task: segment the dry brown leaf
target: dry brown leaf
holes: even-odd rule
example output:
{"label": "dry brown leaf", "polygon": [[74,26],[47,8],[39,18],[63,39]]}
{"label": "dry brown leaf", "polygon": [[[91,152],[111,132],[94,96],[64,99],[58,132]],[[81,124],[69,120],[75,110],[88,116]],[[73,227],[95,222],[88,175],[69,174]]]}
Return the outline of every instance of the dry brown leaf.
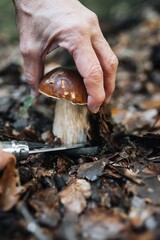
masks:
{"label": "dry brown leaf", "polygon": [[79,169],[78,170],[78,177],[81,178],[85,178],[91,181],[93,181],[97,180],[99,176],[101,176],[103,171],[106,164],[106,163],[100,160],[101,161],[92,162],[88,162],[80,165]]}
{"label": "dry brown leaf", "polygon": [[18,172],[15,167],[16,163],[16,159],[15,158],[10,156],[9,160],[8,158],[8,163],[5,168],[2,176],[0,180],[0,209],[4,211],[7,211],[11,209],[18,201],[20,196],[20,192],[21,192],[23,188],[20,186],[18,186],[19,181],[19,177]]}
{"label": "dry brown leaf", "polygon": [[90,197],[91,195],[91,187],[89,183],[86,180],[82,179],[73,179],[66,188],[59,193],[59,194],[61,201],[68,211],[75,212],[73,213],[79,214],[84,210],[87,205],[86,199]]}

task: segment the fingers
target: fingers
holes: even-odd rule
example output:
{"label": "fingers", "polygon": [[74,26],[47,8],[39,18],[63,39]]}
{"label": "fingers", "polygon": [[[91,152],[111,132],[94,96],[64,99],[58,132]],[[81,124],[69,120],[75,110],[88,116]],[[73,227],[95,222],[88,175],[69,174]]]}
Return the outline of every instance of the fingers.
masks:
{"label": "fingers", "polygon": [[[107,42],[103,36],[101,32],[92,38],[92,45],[89,37],[88,39],[84,38],[80,43],[81,44],[76,44],[75,48],[72,52],[72,54],[78,70],[84,79],[84,82],[87,90],[88,96],[88,107],[90,111],[96,113],[104,101],[108,102],[112,94],[115,87],[115,79],[118,63],[118,61]],[[31,48],[23,47],[21,50],[23,56],[24,62],[24,67],[25,75],[29,84],[36,95],[38,95],[38,90],[37,92],[39,82],[43,75],[44,71],[44,63],[42,59],[42,55],[40,51],[34,47],[35,48]]]}
{"label": "fingers", "polygon": [[0,170],[1,170],[6,166],[8,162],[12,159],[15,161],[16,161],[14,156],[12,154],[4,152],[5,151],[0,151]]}
{"label": "fingers", "polygon": [[36,50],[36,44],[33,44],[33,46],[29,48],[30,47],[25,46],[23,41],[23,47],[21,47],[21,52],[23,57],[24,65],[24,74],[28,83],[30,86],[34,95],[37,96],[38,94],[38,88],[39,82],[43,75],[44,71],[44,64],[42,59],[41,52],[38,48]]}
{"label": "fingers", "polygon": [[76,44],[76,48],[73,50],[72,54],[78,70],[81,75],[84,79],[84,84],[85,84],[88,95],[88,107],[90,111],[94,113],[98,112],[99,109],[105,98],[105,95],[103,83],[103,73],[99,62],[94,50],[93,49],[90,41],[85,39],[86,40],[81,41],[78,47]]}
{"label": "fingers", "polygon": [[108,102],[114,90],[115,86],[115,81],[118,64],[118,60],[117,58],[111,49],[109,45],[103,36],[100,32],[97,36],[92,39],[92,41],[93,47],[100,62],[101,66],[103,70],[104,77],[104,81],[105,97],[105,101]]}

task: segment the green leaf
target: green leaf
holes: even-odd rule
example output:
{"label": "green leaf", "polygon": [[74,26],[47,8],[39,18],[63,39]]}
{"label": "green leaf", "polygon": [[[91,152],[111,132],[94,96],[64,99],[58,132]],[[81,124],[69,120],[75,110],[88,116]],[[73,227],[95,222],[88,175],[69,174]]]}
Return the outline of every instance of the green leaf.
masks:
{"label": "green leaf", "polygon": [[26,96],[26,97],[24,101],[22,106],[21,106],[19,111],[20,117],[24,117],[28,112],[29,108],[33,105],[34,101],[34,98],[30,95]]}

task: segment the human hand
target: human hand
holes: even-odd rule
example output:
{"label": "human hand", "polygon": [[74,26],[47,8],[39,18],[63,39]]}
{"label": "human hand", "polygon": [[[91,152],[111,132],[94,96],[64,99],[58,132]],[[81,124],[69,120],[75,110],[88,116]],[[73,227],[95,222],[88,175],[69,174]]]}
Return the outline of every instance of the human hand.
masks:
{"label": "human hand", "polygon": [[7,153],[3,151],[0,150],[0,170],[2,170],[8,163],[11,159],[15,159],[13,160],[16,161],[14,155],[10,154],[12,153]]}
{"label": "human hand", "polygon": [[26,78],[32,89],[37,93],[38,85],[44,73],[44,64],[46,55],[58,47],[66,48],[72,56],[79,72],[84,79],[84,81],[88,95],[88,107],[90,111],[95,113],[98,112],[99,108],[104,101],[108,102],[111,96],[115,86],[115,77],[118,63],[117,59],[103,35],[99,26],[98,20],[96,15],[84,6],[77,0],[41,0],[37,1],[19,0],[13,0],[16,9],[17,17],[17,23],[19,31],[20,41],[20,48],[24,61],[24,69]]}

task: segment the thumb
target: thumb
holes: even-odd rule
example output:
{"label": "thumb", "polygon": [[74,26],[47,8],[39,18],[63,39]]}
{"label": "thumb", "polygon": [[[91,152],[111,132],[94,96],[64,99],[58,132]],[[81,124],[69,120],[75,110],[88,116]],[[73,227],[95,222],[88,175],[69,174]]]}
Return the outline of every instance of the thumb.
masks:
{"label": "thumb", "polygon": [[13,159],[15,161],[16,161],[14,155],[10,154],[12,153],[7,153],[3,151],[0,151],[0,170],[4,168],[8,163],[10,161]]}

